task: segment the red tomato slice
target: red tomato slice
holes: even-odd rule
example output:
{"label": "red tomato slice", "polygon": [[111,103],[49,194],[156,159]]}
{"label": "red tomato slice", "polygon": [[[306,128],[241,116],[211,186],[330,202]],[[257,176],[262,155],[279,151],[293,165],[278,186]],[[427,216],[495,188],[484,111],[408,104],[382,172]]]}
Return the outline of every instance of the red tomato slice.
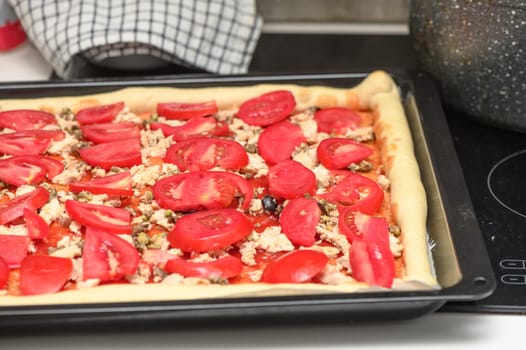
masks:
{"label": "red tomato slice", "polygon": [[81,125],[80,128],[86,139],[95,143],[104,143],[128,139],[133,139],[140,140],[140,129],[138,125],[131,122],[122,122],[118,123],[99,123],[95,124]]}
{"label": "red tomato slice", "polygon": [[77,193],[83,191],[87,191],[96,194],[102,194],[124,196],[132,196],[134,192],[132,188],[132,177],[130,171],[126,171],[94,179],[88,181],[81,181],[73,182],[68,185],[70,191]]}
{"label": "red tomato slice", "polygon": [[[17,187],[26,184],[36,184],[41,182],[45,178],[46,170],[38,165],[21,161],[17,162],[17,160],[12,158],[9,158],[0,160],[0,179],[6,183]],[[18,157],[24,157],[23,155]]]}
{"label": "red tomato slice", "polygon": [[273,197],[285,199],[292,199],[302,197],[306,194],[313,196],[317,189],[317,184],[315,174],[300,163],[293,160],[285,160],[271,167],[268,172],[269,190]]}
{"label": "red tomato slice", "polygon": [[76,114],[76,120],[81,124],[85,124],[106,123],[110,122],[123,110],[125,106],[124,102],[119,102],[111,104],[90,107],[79,110]]}
{"label": "red tomato slice", "polygon": [[250,220],[242,213],[236,209],[223,209],[209,210],[192,213],[182,217],[176,221],[174,226],[167,238],[172,247],[178,248],[186,252],[203,252],[222,249],[227,247],[243,239],[249,235],[253,228]]}
{"label": "red tomato slice", "polygon": [[280,90],[276,91],[270,92],[246,101],[238,109],[237,116],[249,125],[262,126],[273,124],[286,118],[292,113],[296,105],[295,97],[290,91],[284,90]]}
{"label": "red tomato slice", "polygon": [[373,150],[365,145],[359,143],[349,139],[341,138],[329,138],[320,142],[317,149],[317,156],[320,163],[328,169],[334,170],[346,168],[353,163],[358,163],[373,154]]}
{"label": "red tomato slice", "polygon": [[216,171],[210,171],[208,172],[192,172],[175,175],[161,179],[154,184],[153,189],[154,198],[162,207],[171,209],[177,211],[187,211],[207,209],[216,209],[228,207],[232,204],[237,193],[241,193],[243,200],[242,209],[248,208],[253,195],[252,187],[246,179],[238,175],[232,173]]}
{"label": "red tomato slice", "polygon": [[218,121],[212,117],[196,117],[189,119],[183,126],[173,126],[163,123],[151,123],[149,127],[153,130],[157,130],[160,129],[165,137],[172,136],[173,140],[177,142],[195,137],[210,136],[227,136],[230,132],[227,124]]}
{"label": "red tomato slice", "polygon": [[9,277],[10,270],[8,265],[3,258],[0,257],[0,290],[4,289],[6,287]]}
{"label": "red tomato slice", "polygon": [[187,261],[181,258],[177,257],[168,261],[166,264],[164,269],[169,273],[176,273],[186,277],[217,278],[222,278],[227,279],[240,275],[243,269],[243,264],[240,259],[229,255],[228,255],[215,260],[204,262],[197,262]]}
{"label": "red tomato slice", "polygon": [[4,260],[10,268],[15,268],[19,267],[22,260],[26,257],[28,252],[28,248],[30,241],[29,237],[25,236],[15,235],[0,235],[0,258]]}
{"label": "red tomato slice", "polygon": [[311,246],[315,243],[316,227],[319,222],[321,215],[321,211],[316,200],[304,198],[297,198],[289,201],[280,214],[279,222],[282,230],[293,244],[304,246]]}
{"label": "red tomato slice", "polygon": [[338,226],[341,232],[345,234],[352,246],[350,252],[350,261],[353,272],[353,278],[370,284],[389,288],[392,284],[395,273],[395,265],[394,258],[390,250],[389,233],[387,220],[382,217],[372,217],[352,210],[352,208],[345,208],[340,214]]}
{"label": "red tomato slice", "polygon": [[53,158],[39,155],[27,155],[23,156],[15,156],[0,160],[0,180],[15,186],[20,186],[24,184],[35,184],[41,182],[46,176],[51,179],[63,171],[64,167],[63,163]]}
{"label": "red tomato slice", "polygon": [[0,112],[0,128],[8,128],[16,131],[29,130],[38,130],[48,125],[57,124],[54,115],[46,112],[35,110],[10,110],[6,111]]}
{"label": "red tomato slice", "polygon": [[49,198],[49,193],[44,187],[39,187],[31,192],[15,198],[7,202],[0,205],[0,225],[3,225],[23,216],[24,212],[23,211],[25,207],[31,210],[36,210],[43,206],[47,202]]}
{"label": "red tomato slice", "polygon": [[129,167],[142,164],[141,146],[138,140],[130,139],[104,143],[80,149],[79,154],[84,161],[92,166],[99,166],[104,169],[107,170],[114,166],[121,167]]}
{"label": "red tomato slice", "polygon": [[261,156],[268,164],[275,164],[285,160],[290,159],[295,148],[307,140],[306,139],[301,128],[300,127],[285,120],[268,126],[260,135],[258,141],[258,149]]}
{"label": "red tomato slice", "polygon": [[318,196],[328,200],[340,206],[349,206],[352,210],[359,211],[365,214],[370,215],[374,214],[380,209],[383,202],[384,196],[382,188],[374,181],[364,176],[348,171],[342,171],[338,172],[344,176],[330,191]]}
{"label": "red tomato slice", "polygon": [[47,149],[52,141],[58,141],[63,139],[65,135],[60,131],[38,130],[27,130],[25,131],[17,131],[17,132],[0,135],[0,153],[15,155],[35,155],[44,153]]}
{"label": "red tomato slice", "polygon": [[352,109],[341,107],[333,107],[319,110],[315,113],[314,118],[318,125],[318,131],[328,133],[328,134],[345,135],[350,130],[356,129],[359,125],[361,121],[360,115]]}
{"label": "red tomato slice", "polygon": [[83,251],[83,280],[94,279],[98,279],[103,282],[122,279],[124,276],[133,274],[137,269],[140,259],[139,253],[134,246],[118,236],[89,226],[86,230]]}
{"label": "red tomato slice", "polygon": [[24,217],[25,221],[28,231],[28,236],[32,239],[44,239],[48,237],[50,232],[49,227],[47,223],[36,211],[26,208],[22,211],[24,212]]}
{"label": "red tomato slice", "polygon": [[202,137],[198,137],[178,142],[170,147],[166,152],[165,161],[177,165],[181,171],[204,171],[219,166],[224,169],[233,170],[238,170],[248,165],[249,160],[246,151],[238,142],[225,139]]}
{"label": "red tomato slice", "polygon": [[209,101],[198,103],[187,103],[173,102],[157,103],[157,114],[164,117],[168,119],[172,119],[185,120],[190,119],[194,117],[202,117],[212,115],[218,112],[218,108],[216,102],[212,100],[213,101]]}
{"label": "red tomato slice", "polygon": [[20,271],[20,288],[23,295],[29,295],[50,294],[61,290],[70,277],[73,267],[71,259],[51,256],[41,256],[35,255],[25,257],[21,264]]}
{"label": "red tomato slice", "polygon": [[[371,285],[379,286],[387,288],[391,288],[395,274],[395,265],[394,258],[388,247],[380,243],[364,240],[366,239],[357,239],[353,241],[350,251],[350,262],[353,273],[353,277],[359,281],[365,282]],[[381,232],[383,235],[388,233]],[[380,233],[379,229],[376,234]]]}
{"label": "red tomato slice", "polygon": [[280,256],[269,263],[263,272],[261,279],[262,282],[271,283],[303,283],[308,282],[324,268],[328,262],[327,256],[321,252],[309,249],[303,249],[301,250],[293,251]]}
{"label": "red tomato slice", "polygon": [[132,233],[131,216],[130,212],[124,209],[102,205],[79,202],[74,200],[66,200],[65,205],[66,210],[73,220],[87,227],[92,227],[114,233]]}

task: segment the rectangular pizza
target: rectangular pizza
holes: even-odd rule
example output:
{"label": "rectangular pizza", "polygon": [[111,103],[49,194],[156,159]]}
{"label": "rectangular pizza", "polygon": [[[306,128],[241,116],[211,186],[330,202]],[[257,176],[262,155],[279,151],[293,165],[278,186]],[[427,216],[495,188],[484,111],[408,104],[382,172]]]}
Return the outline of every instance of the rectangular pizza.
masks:
{"label": "rectangular pizza", "polygon": [[392,77],[384,71],[373,71],[357,85],[346,88],[278,83],[241,86],[187,87],[130,87],[97,94],[0,100],[0,306],[23,305],[179,300],[249,296],[368,292],[396,290],[427,290],[440,288],[435,277],[427,239],[427,199],[398,87]]}

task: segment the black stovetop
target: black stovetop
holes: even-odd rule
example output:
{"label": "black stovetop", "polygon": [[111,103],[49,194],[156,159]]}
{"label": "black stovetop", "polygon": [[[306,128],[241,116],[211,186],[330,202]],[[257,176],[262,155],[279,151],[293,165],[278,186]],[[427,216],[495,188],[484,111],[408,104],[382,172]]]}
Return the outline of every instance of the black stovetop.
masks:
{"label": "black stovetop", "polygon": [[448,304],[445,309],[452,310],[513,313],[526,313],[526,183],[526,134],[497,128],[476,122],[461,113],[446,109],[446,115],[457,153],[480,227],[485,241],[497,281],[497,287],[492,295],[478,302],[470,303]]}

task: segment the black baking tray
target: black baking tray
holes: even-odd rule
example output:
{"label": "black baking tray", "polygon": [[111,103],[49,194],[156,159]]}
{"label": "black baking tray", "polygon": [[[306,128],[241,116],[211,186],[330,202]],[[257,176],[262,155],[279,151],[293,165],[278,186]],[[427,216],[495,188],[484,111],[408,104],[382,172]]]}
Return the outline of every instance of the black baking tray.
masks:
{"label": "black baking tray", "polygon": [[[65,327],[84,326],[107,328],[121,326],[178,325],[221,325],[271,322],[346,321],[389,321],[415,318],[435,311],[448,302],[482,300],[494,291],[496,282],[453,144],[435,85],[426,74],[416,71],[390,72],[400,88],[403,103],[415,142],[415,148],[428,198],[429,209],[428,230],[435,270],[441,289],[429,291],[399,291],[361,292],[346,294],[252,297],[182,301],[145,302],[102,304],[41,305],[10,307],[0,307],[0,329],[6,330],[21,327],[32,326],[61,329]],[[188,87],[250,85],[261,83],[293,83],[303,85],[324,85],[338,87],[352,87],[362,81],[368,73],[341,73],[333,74],[234,76],[197,76],[157,77],[138,79],[38,82],[0,84],[0,99],[31,98],[50,96],[70,96],[104,92],[132,86],[163,86]]]}

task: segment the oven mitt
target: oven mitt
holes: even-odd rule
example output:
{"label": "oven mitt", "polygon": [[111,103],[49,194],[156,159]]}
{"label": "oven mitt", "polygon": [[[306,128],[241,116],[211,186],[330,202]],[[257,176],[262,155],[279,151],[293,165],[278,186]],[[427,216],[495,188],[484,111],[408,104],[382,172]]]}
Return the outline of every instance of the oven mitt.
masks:
{"label": "oven mitt", "polygon": [[247,71],[261,31],[262,19],[256,13],[255,0],[73,0],[9,0],[21,23],[28,37],[53,67],[57,75],[62,78],[67,78],[75,56],[80,55],[95,63],[113,58],[148,57],[161,61],[198,69],[217,74],[243,74]]}

